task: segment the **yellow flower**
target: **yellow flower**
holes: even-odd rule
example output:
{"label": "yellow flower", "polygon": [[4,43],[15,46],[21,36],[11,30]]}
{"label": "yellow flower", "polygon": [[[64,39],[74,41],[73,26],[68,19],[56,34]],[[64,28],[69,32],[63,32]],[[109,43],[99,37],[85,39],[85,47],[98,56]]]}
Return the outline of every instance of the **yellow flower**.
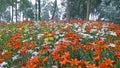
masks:
{"label": "yellow flower", "polygon": [[49,39],[50,38],[45,38],[44,41],[48,41]]}
{"label": "yellow flower", "polygon": [[49,40],[54,40],[54,38],[53,37],[49,37]]}
{"label": "yellow flower", "polygon": [[43,40],[46,41],[54,40],[54,38],[52,37],[48,37]]}
{"label": "yellow flower", "polygon": [[48,34],[49,37],[53,35],[52,34]]}

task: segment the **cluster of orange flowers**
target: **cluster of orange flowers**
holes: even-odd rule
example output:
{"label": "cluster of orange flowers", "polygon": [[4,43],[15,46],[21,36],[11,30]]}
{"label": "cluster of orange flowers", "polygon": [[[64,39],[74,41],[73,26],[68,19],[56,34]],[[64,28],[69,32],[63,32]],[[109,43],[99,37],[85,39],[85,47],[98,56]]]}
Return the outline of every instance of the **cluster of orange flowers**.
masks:
{"label": "cluster of orange flowers", "polygon": [[[18,27],[18,30],[17,32],[12,34],[12,35],[9,39],[6,44],[6,50],[8,47],[8,51],[4,51],[4,48],[1,52],[0,50],[0,63],[9,60],[18,53],[19,57],[18,59],[21,60],[17,62],[19,67],[26,68],[49,67],[47,68],[54,66],[60,68],[84,68],[115,68],[120,61],[120,25],[118,24],[117,24],[102,22],[89,21],[81,20],[70,20],[71,23],[59,23],[49,24],[47,21],[47,27],[45,22],[41,23],[40,23],[36,26],[40,26],[40,29],[37,29],[37,27],[35,27],[35,23],[32,21],[24,21],[21,23],[16,23],[16,30]],[[97,37],[98,38],[93,37],[92,39],[87,39],[87,37],[83,38],[84,34],[91,34],[93,33],[90,33],[92,29],[95,29],[95,33],[93,34],[97,34],[103,28],[109,28],[103,32],[108,32],[108,34],[107,33],[106,33],[102,36],[96,35]],[[24,26],[23,29],[19,29],[20,28],[25,25],[26,25],[25,28],[29,30],[31,30],[31,32],[28,32],[32,40],[27,40],[23,38],[24,36],[23,34],[25,33]],[[47,29],[49,31],[44,30],[42,32],[41,28],[43,27],[44,28],[49,28],[54,29],[50,31]],[[43,34],[43,36],[39,39],[37,39],[37,33]],[[85,32],[81,30],[78,30],[79,32],[78,31],[77,33],[77,28],[82,29],[83,25],[82,27],[83,24],[85,27]],[[59,36],[57,37],[59,38],[54,37],[58,35],[57,32],[62,34],[63,33],[65,35]],[[70,26],[74,24],[76,24],[74,23],[79,24],[77,27]],[[114,34],[114,35],[109,34],[110,33],[110,31],[115,33]],[[7,25],[3,23],[0,25],[4,26],[6,25],[7,27]],[[55,29],[56,26],[61,27]],[[36,55],[33,55],[33,53],[36,53]],[[13,63],[11,66],[15,66]],[[103,25],[107,25],[108,26],[103,26]],[[85,23],[87,22],[87,26]],[[28,26],[30,27],[32,28],[28,28]],[[74,31],[76,28],[76,32]],[[13,61],[10,62],[14,62],[14,59]],[[36,32],[33,31],[36,30]],[[27,30],[26,33],[27,35]],[[10,51],[9,49],[10,47]]]}
{"label": "cluster of orange flowers", "polygon": [[21,36],[21,34],[20,33],[16,33],[14,34],[13,34],[11,38],[8,40],[7,45],[8,47],[12,47],[13,48],[18,49],[22,47]]}

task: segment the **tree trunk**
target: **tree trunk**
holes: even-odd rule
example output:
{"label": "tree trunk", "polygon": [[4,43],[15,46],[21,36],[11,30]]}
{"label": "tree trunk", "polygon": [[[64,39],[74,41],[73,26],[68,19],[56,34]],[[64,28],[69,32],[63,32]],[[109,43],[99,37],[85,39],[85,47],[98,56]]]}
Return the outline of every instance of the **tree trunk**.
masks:
{"label": "tree trunk", "polygon": [[38,11],[39,9],[38,14],[38,19],[41,20],[41,0],[38,0],[38,7],[39,5]]}
{"label": "tree trunk", "polygon": [[67,0],[66,13],[67,11],[66,15],[66,19],[68,23],[70,19],[70,15],[69,6],[69,0]]}
{"label": "tree trunk", "polygon": [[89,20],[90,8],[90,0],[87,0],[87,11],[86,20]]}
{"label": "tree trunk", "polygon": [[14,6],[13,0],[12,1],[12,20],[11,20],[13,23],[13,4]]}
{"label": "tree trunk", "polygon": [[57,0],[55,0],[55,4],[54,2],[55,6],[54,4],[54,9],[52,17],[52,19],[54,19],[57,6]]}
{"label": "tree trunk", "polygon": [[0,11],[0,22],[1,24],[2,16],[1,18],[2,13]]}
{"label": "tree trunk", "polygon": [[36,18],[36,22],[38,20],[38,16],[37,13],[38,15],[37,9],[38,11],[38,7],[37,0],[36,0],[35,4],[36,6],[36,10],[35,14]]}
{"label": "tree trunk", "polygon": [[16,12],[16,23],[17,21],[17,0],[16,1],[16,8],[15,6]]}

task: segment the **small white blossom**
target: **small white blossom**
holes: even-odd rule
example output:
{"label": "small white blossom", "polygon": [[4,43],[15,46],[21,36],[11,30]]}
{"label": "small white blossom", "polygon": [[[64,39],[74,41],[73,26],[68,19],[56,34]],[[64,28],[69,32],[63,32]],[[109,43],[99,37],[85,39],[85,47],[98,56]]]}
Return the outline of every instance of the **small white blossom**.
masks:
{"label": "small white blossom", "polygon": [[111,43],[107,46],[115,47],[115,44]]}
{"label": "small white blossom", "polygon": [[17,59],[18,59],[19,55],[16,55],[13,57],[12,58],[13,61]]}
{"label": "small white blossom", "polygon": [[37,56],[39,53],[40,52],[34,52],[31,54]]}
{"label": "small white blossom", "polygon": [[110,31],[109,30],[109,34],[115,36],[117,36],[116,32]]}
{"label": "small white blossom", "polygon": [[43,37],[45,35],[43,34],[38,34],[37,38],[39,39]]}
{"label": "small white blossom", "polygon": [[1,63],[0,64],[0,68],[4,68],[4,66],[8,64],[7,62],[3,62]]}
{"label": "small white blossom", "polygon": [[34,50],[30,50],[32,49],[26,51],[29,53],[33,53]]}

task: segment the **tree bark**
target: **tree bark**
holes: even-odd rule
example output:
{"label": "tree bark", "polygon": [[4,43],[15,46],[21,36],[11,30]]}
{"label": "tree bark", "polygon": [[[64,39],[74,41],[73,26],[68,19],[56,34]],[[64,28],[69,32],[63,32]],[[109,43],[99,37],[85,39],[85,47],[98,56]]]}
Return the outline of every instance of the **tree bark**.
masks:
{"label": "tree bark", "polygon": [[16,1],[16,23],[17,21],[17,0]]}
{"label": "tree bark", "polygon": [[54,2],[55,6],[54,4],[54,9],[52,17],[53,20],[54,18],[57,6],[57,0],[55,0],[55,4]]}
{"label": "tree bark", "polygon": [[14,5],[13,0],[12,1],[12,20],[11,20],[13,23],[13,7]]}
{"label": "tree bark", "polygon": [[2,20],[2,16],[1,18],[2,14],[0,11],[0,24]]}
{"label": "tree bark", "polygon": [[38,14],[38,19],[41,20],[41,0],[38,0],[38,7],[39,5],[38,11],[39,9]]}
{"label": "tree bark", "polygon": [[67,11],[66,15],[66,19],[68,23],[70,19],[70,15],[69,6],[69,0],[67,0],[66,13]]}
{"label": "tree bark", "polygon": [[38,20],[38,16],[37,13],[38,15],[37,9],[38,11],[38,7],[37,0],[36,0],[35,5],[36,3],[36,13],[35,11],[36,18],[36,22]]}
{"label": "tree bark", "polygon": [[89,20],[90,8],[90,0],[87,0],[87,11],[86,20]]}

